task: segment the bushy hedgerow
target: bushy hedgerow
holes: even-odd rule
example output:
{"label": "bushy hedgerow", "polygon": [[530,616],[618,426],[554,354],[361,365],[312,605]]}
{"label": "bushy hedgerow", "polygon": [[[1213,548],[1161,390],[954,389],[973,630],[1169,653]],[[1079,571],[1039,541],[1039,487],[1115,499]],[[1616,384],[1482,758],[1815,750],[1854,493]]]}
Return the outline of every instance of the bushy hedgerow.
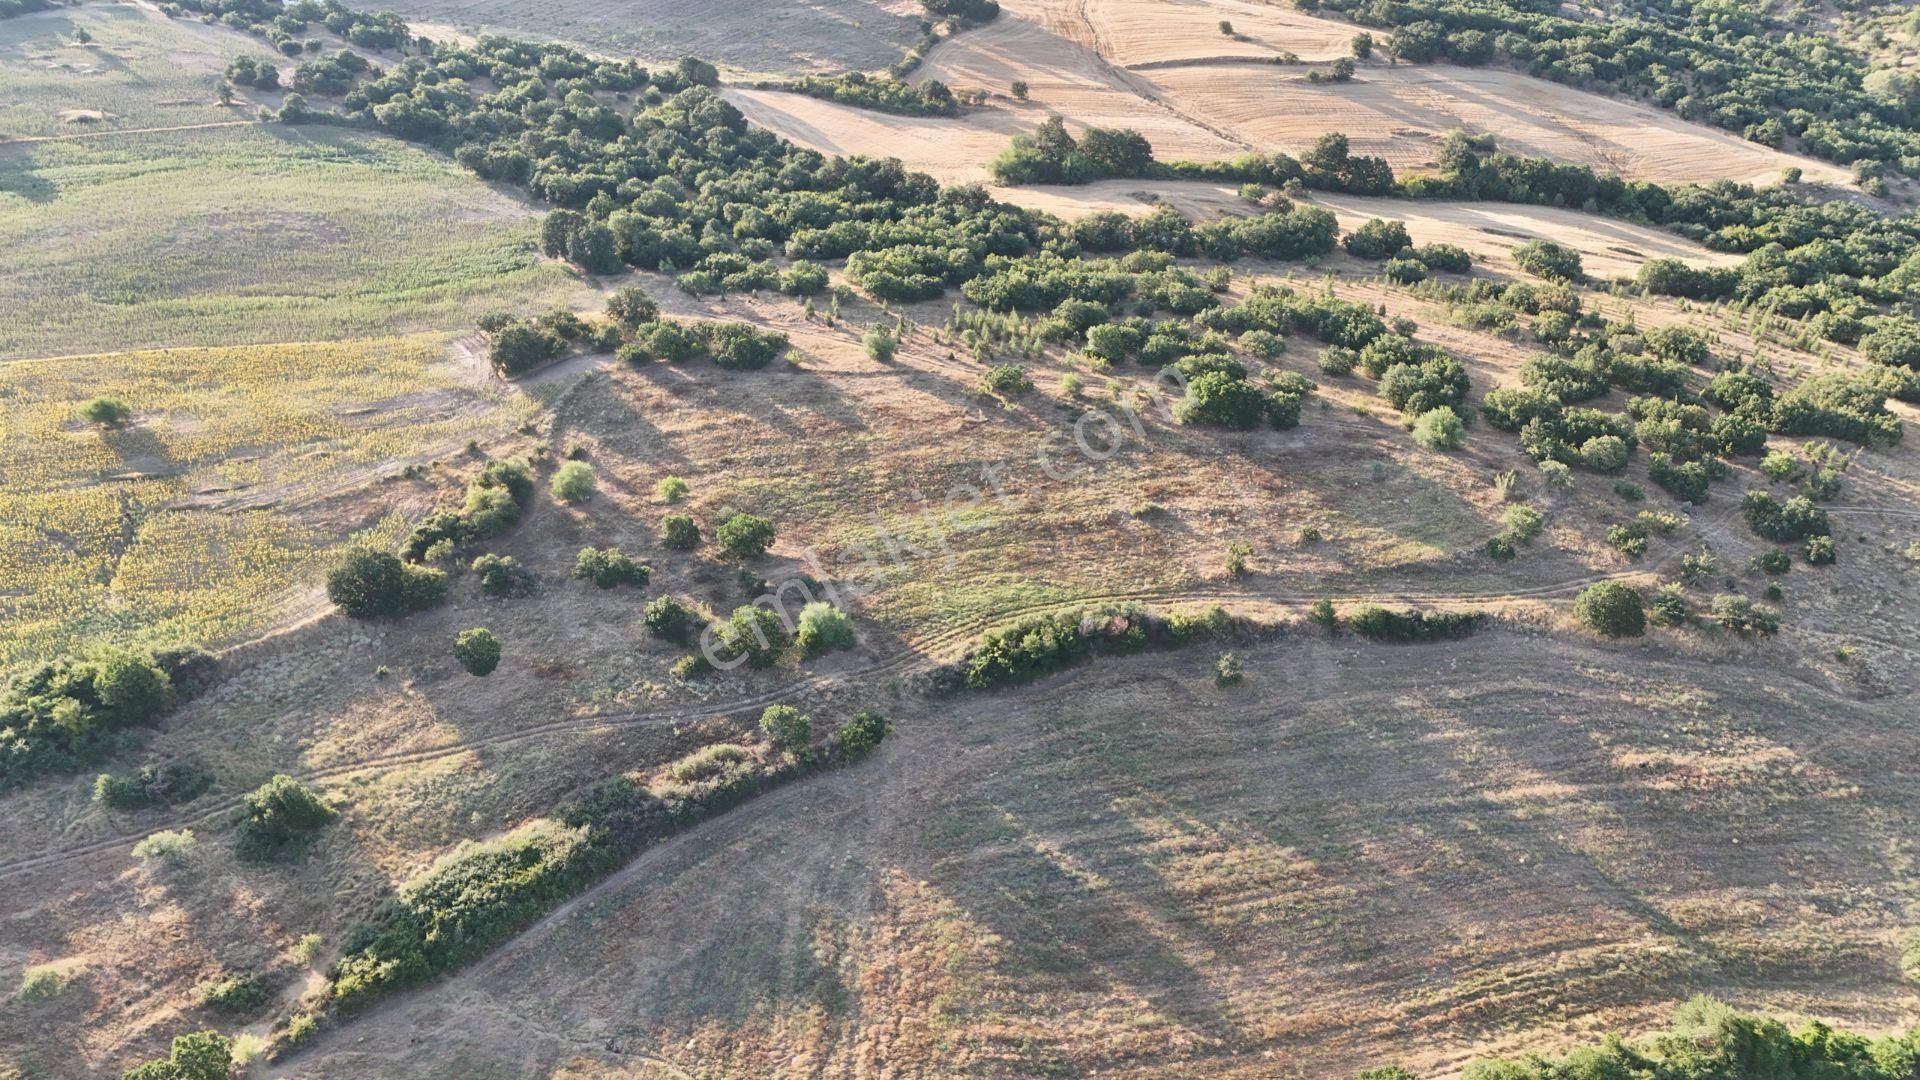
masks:
{"label": "bushy hedgerow", "polygon": [[0,784],[71,767],[112,748],[126,728],[153,723],[171,711],[179,698],[169,672],[158,663],[154,654],[111,649],[84,659],[63,657],[15,672],[0,690]]}
{"label": "bushy hedgerow", "polygon": [[836,76],[811,75],[796,79],[759,82],[755,87],[797,93],[867,109],[909,116],[951,116],[959,114],[959,105],[951,90],[937,79],[914,84],[895,78],[873,78],[855,71]]}
{"label": "bushy hedgerow", "polygon": [[1346,625],[1354,632],[1371,640],[1390,643],[1412,643],[1464,639],[1476,631],[1484,621],[1484,613],[1411,610],[1399,611],[1373,605],[1362,605],[1346,615]]}
{"label": "bushy hedgerow", "polygon": [[1251,624],[1233,619],[1220,607],[1163,615],[1132,605],[1031,616],[985,633],[956,666],[947,670],[940,681],[949,688],[986,689],[1023,682],[1097,655],[1130,651],[1150,646],[1175,646],[1197,641],[1216,640],[1257,629]]}
{"label": "bushy hedgerow", "polygon": [[445,598],[448,579],[443,571],[406,563],[392,553],[366,548],[354,548],[347,552],[327,576],[326,589],[329,600],[351,618],[370,619],[401,617],[434,606]]}
{"label": "bushy hedgerow", "polygon": [[[1807,1077],[1844,1076],[1854,1080],[1909,1080],[1920,1051],[1920,1031],[1869,1038],[1814,1022],[1795,1032],[1778,1020],[1739,1012],[1712,998],[1696,997],[1676,1008],[1671,1029],[1636,1042],[1609,1037],[1597,1045],[1579,1048],[1565,1058],[1531,1057],[1474,1061],[1462,1073],[1464,1080],[1556,1080],[1572,1076],[1629,1080],[1796,1080]],[[1404,1080],[1415,1080],[1402,1070]]]}

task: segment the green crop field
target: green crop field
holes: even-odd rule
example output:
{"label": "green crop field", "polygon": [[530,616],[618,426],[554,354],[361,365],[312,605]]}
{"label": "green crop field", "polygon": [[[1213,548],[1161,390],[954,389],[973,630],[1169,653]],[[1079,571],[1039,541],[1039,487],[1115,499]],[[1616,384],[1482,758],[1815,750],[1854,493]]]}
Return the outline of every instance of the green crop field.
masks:
{"label": "green crop field", "polygon": [[0,149],[0,225],[0,307],[0,357],[59,355],[121,348],[311,340],[470,326],[476,314],[493,307],[550,305],[587,292],[563,267],[538,262],[534,216],[516,201],[485,186],[446,159],[383,137],[328,129],[261,125],[27,144]]}
{"label": "green crop field", "polygon": [[61,9],[0,21],[0,141],[149,127],[214,123],[248,118],[253,111],[241,105],[221,106],[216,95],[221,72],[234,56],[274,57],[274,51],[259,40],[211,26],[163,20],[132,4],[105,4]]}

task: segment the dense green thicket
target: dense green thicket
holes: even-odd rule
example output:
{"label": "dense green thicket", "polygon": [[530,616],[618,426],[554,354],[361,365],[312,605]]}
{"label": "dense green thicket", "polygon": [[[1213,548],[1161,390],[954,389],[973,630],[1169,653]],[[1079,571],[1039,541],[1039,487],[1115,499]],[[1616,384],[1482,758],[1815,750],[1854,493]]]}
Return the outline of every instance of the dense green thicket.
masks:
{"label": "dense green thicket", "polygon": [[884,719],[868,711],[852,718],[818,747],[790,746],[760,756],[727,746],[698,751],[664,770],[669,782],[651,791],[634,776],[616,777],[587,788],[545,816],[490,842],[463,844],[401,889],[399,898],[379,920],[355,933],[330,975],[333,1002],[345,1009],[358,1008],[376,997],[462,965],[523,929],[526,925],[666,835],[728,809],[762,791],[811,771],[855,760],[874,749],[890,728]]}
{"label": "dense green thicket", "polygon": [[1920,96],[1908,82],[1869,73],[1866,58],[1831,39],[1809,41],[1754,4],[1671,0],[1608,12],[1604,20],[1584,18],[1537,0],[1319,0],[1316,6],[1342,13],[1363,25],[1393,29],[1386,48],[1399,59],[1420,62],[1443,60],[1468,65],[1503,63],[1555,82],[1642,97],[1692,120],[1733,131],[1775,148],[1791,140],[1811,155],[1846,164],[1865,161],[1920,175]]}
{"label": "dense green thicket", "polygon": [[755,83],[756,88],[792,92],[849,105],[902,115],[919,116],[950,116],[959,114],[959,106],[951,90],[937,79],[912,84],[897,78],[872,78],[860,72],[849,72],[838,76],[811,75],[792,80],[772,80]]}
{"label": "dense green thicket", "polygon": [[1026,681],[1100,655],[1124,653],[1151,646],[1170,647],[1252,633],[1260,627],[1230,616],[1218,605],[1195,612],[1157,613],[1135,604],[1033,616],[987,631],[965,657],[944,673],[941,682],[948,688],[986,689]]}
{"label": "dense green thicket", "polygon": [[[108,650],[86,658],[62,657],[14,672],[0,688],[0,785],[51,772],[69,770],[116,747],[127,729],[158,720],[211,679],[212,659],[197,649],[183,648],[146,652]],[[116,782],[111,795],[131,794]]]}
{"label": "dense green thicket", "polygon": [[1345,616],[1346,625],[1354,632],[1371,640],[1395,643],[1413,643],[1463,639],[1473,634],[1486,618],[1482,612],[1413,611],[1397,611],[1373,605],[1363,605]]}

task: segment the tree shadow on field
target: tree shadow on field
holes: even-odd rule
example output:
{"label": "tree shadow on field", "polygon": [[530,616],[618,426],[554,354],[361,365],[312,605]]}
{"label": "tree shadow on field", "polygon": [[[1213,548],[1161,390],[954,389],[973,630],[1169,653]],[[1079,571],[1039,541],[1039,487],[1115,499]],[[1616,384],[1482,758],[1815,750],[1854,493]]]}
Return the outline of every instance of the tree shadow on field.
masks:
{"label": "tree shadow on field", "polygon": [[101,433],[102,441],[117,457],[125,472],[147,477],[173,475],[181,470],[181,464],[176,462],[158,432],[150,425],[142,423],[130,426],[104,429]]}
{"label": "tree shadow on field", "polygon": [[35,171],[31,153],[16,156],[0,152],[0,177],[0,193],[20,197],[34,204],[45,204],[55,201],[59,195],[58,186]]}
{"label": "tree shadow on field", "polygon": [[1177,901],[1164,895],[1164,886],[1135,871],[1123,883],[1105,879],[1082,865],[1073,853],[1055,849],[1047,836],[1021,819],[1020,812],[997,800],[966,804],[958,813],[974,819],[957,823],[961,830],[998,833],[997,843],[928,873],[928,880],[965,912],[968,921],[986,928],[1006,946],[996,966],[1026,993],[1041,1001],[1059,994],[1090,997],[1137,996],[1148,1010],[1208,1041],[1238,1042],[1240,1037],[1225,995],[1166,940],[1167,932],[1134,914],[1137,909],[1159,910]]}

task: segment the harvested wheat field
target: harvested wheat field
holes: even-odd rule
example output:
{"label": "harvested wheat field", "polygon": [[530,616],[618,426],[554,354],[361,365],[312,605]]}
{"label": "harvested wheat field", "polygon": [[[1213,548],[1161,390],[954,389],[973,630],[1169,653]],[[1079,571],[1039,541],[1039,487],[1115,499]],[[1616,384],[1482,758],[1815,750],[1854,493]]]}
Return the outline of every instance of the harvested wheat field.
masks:
{"label": "harvested wheat field", "polygon": [[1776,151],[1646,106],[1581,92],[1559,84],[1499,70],[1432,65],[1387,66],[1373,62],[1348,84],[1311,84],[1297,72],[1264,64],[1175,66],[1144,73],[1155,97],[1182,111],[1198,114],[1262,149],[1299,152],[1326,131],[1346,132],[1356,153],[1384,155],[1397,170],[1432,167],[1442,138],[1455,129],[1492,133],[1506,152],[1586,165],[1636,180],[1697,183],[1718,178],[1770,184],[1788,167],[1800,167],[1809,180],[1844,184],[1849,174],[1835,165]]}
{"label": "harvested wheat field", "polygon": [[977,111],[960,118],[898,116],[835,103],[800,94],[734,87],[724,94],[753,124],[775,132],[797,144],[827,154],[898,158],[911,169],[926,172],[945,183],[973,183],[987,180],[987,164],[1012,138],[1044,120],[1045,114],[1038,109]]}
{"label": "harvested wheat field", "polygon": [[[1350,54],[1352,39],[1361,29],[1351,24],[1305,14],[1294,7],[1243,0],[1012,0],[1002,6],[1010,14],[1091,49],[1116,66],[1133,68],[1225,57],[1275,58],[1290,53],[1302,60],[1323,61]],[[1223,20],[1230,23],[1235,34],[1227,36],[1218,25]]]}
{"label": "harvested wheat field", "polygon": [[892,63],[918,36],[919,6],[900,0],[779,0],[769,3],[735,0],[690,5],[683,0],[549,0],[536,4],[504,0],[375,0],[365,6],[469,34],[491,32],[571,42],[602,54],[633,55],[652,63],[668,64],[682,56],[694,55],[739,71],[761,73],[882,68]]}
{"label": "harvested wheat field", "polygon": [[957,89],[977,87],[999,95],[1004,105],[1013,81],[1029,83],[1028,129],[1056,113],[1077,126],[1131,127],[1147,137],[1161,157],[1206,160],[1229,157],[1248,148],[1240,136],[1153,98],[1151,85],[1142,77],[1115,67],[1079,41],[1031,21],[1009,17],[956,36],[938,45],[911,78],[915,83],[935,78]]}

